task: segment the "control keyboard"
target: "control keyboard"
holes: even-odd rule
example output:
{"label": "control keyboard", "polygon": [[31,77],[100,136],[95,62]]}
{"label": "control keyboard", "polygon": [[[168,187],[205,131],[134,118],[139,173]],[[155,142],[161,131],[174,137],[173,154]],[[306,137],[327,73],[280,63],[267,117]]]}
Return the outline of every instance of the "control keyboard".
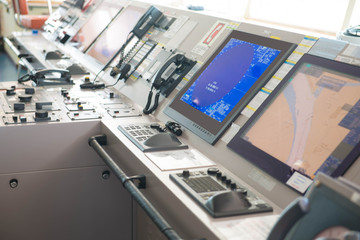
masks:
{"label": "control keyboard", "polygon": [[158,123],[136,123],[138,124],[119,125],[118,129],[137,146],[140,150],[144,152],[173,150],[182,149],[186,149],[189,147],[182,143],[174,134],[166,132],[166,129],[159,127],[161,125]]}
{"label": "control keyboard", "polygon": [[270,205],[240,184],[229,178],[217,168],[210,168],[206,171],[194,171],[184,170],[182,173],[170,174],[170,178],[188,194],[209,213],[212,217],[224,217],[228,216],[248,214],[252,213],[269,212],[273,210]]}

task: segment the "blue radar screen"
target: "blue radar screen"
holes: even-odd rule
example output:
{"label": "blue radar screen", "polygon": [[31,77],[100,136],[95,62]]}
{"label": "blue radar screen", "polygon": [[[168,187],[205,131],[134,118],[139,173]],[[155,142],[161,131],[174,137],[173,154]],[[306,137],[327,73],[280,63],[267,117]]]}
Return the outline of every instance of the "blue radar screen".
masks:
{"label": "blue radar screen", "polygon": [[196,109],[200,111],[219,122],[223,121],[241,99],[279,54],[280,50],[274,49],[240,40],[232,38],[225,46],[184,94],[181,98],[181,100]]}

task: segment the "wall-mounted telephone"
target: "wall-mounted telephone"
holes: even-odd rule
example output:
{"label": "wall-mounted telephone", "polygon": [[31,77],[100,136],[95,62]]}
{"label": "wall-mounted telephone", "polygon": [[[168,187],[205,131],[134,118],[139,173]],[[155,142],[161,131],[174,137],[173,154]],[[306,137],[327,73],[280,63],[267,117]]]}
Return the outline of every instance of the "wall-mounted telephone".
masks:
{"label": "wall-mounted telephone", "polygon": [[[155,75],[148,97],[147,103],[143,111],[144,114],[149,114],[153,112],[158,107],[158,103],[160,95],[161,94],[166,97],[172,92],[185,76],[192,68],[196,63],[196,61],[193,61],[187,58],[182,54],[176,54],[167,61],[160,69]],[[150,108],[153,93],[153,89],[158,90],[155,96],[154,105]]]}
{"label": "wall-mounted telephone", "polygon": [[132,31],[135,36],[140,39],[144,36],[147,32],[160,18],[163,15],[161,11],[155,7],[153,6],[151,6],[145,14],[140,18],[138,22],[135,26]]}
{"label": "wall-mounted telephone", "polygon": [[35,82],[37,86],[46,85],[54,85],[69,84],[73,84],[73,82],[71,79],[71,75],[69,71],[68,70],[58,69],[46,69],[42,70],[39,70],[25,75],[19,78],[18,81],[20,83],[25,82],[31,80]]}
{"label": "wall-mounted telephone", "polygon": [[[120,52],[120,59],[117,65],[113,67],[110,73],[111,76],[114,77],[120,73],[120,76],[126,76],[127,72],[124,72],[125,70],[130,71],[129,67],[124,67],[129,60],[130,56],[132,56],[133,51],[137,50],[137,46],[142,38],[155,23],[160,19],[163,14],[160,10],[153,6],[151,6],[147,11],[140,19],[133,29],[129,34],[129,36],[127,40],[122,46],[119,50],[114,56],[117,56]],[[130,43],[134,36],[136,36],[138,40],[134,44],[132,48],[128,51],[125,56],[125,49],[129,43]],[[104,68],[105,69],[114,59],[111,59],[108,63]]]}

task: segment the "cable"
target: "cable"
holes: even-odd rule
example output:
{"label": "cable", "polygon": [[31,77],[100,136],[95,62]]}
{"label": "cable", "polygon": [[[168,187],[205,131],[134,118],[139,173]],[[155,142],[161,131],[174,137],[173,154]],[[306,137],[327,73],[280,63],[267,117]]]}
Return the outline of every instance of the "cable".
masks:
{"label": "cable", "polygon": [[108,65],[107,67],[100,70],[96,75],[92,83],[93,84],[95,84],[96,79],[97,79],[101,72],[105,72],[106,68],[110,67]]}
{"label": "cable", "polygon": [[[116,56],[120,54],[120,59],[118,63],[113,67],[110,73],[110,76],[114,77],[118,74],[120,73],[121,67],[123,63],[124,59],[125,60],[124,56],[124,52],[126,47],[135,35],[134,35],[132,31],[128,34],[126,41],[114,56],[106,65],[106,67],[114,60]],[[140,40],[139,39],[135,45],[137,45],[137,44]],[[130,49],[133,50],[133,49],[134,48]],[[127,57],[126,55],[125,57]]]}
{"label": "cable", "polygon": [[147,115],[150,114],[157,109],[159,101],[160,94],[160,90],[158,90],[155,96],[154,103],[154,104],[150,109],[151,101],[152,103],[152,98],[154,86],[152,86],[150,90],[148,95],[148,99],[146,105],[143,110],[143,113]]}
{"label": "cable", "polygon": [[121,79],[126,79],[128,77],[127,74],[130,70],[131,69],[131,65],[129,64],[124,64],[126,65],[122,68],[124,69],[121,69],[119,78],[117,80],[114,84],[108,85],[107,84],[106,88],[109,87],[115,86]]}
{"label": "cable", "polygon": [[[113,67],[111,72],[110,74],[111,76],[115,76],[121,71],[120,69],[123,59],[123,57],[124,51],[127,45],[132,39],[134,36],[135,35],[131,32],[130,32],[127,37],[127,39],[125,43],[122,46],[113,56],[104,66],[96,75],[94,79],[91,83],[85,83],[80,85],[80,88],[86,89],[90,88],[91,89],[105,88],[105,84],[95,84],[95,83],[101,72],[105,72],[106,69],[110,67],[110,65],[112,62],[116,57],[116,56],[120,54],[120,60],[118,64],[114,67]],[[113,86],[118,83],[119,80],[124,77],[124,75],[120,75],[121,78],[119,79],[112,85],[106,86],[108,87]],[[125,73],[126,75],[127,73],[127,72]],[[115,69],[115,74],[114,72]]]}
{"label": "cable", "polygon": [[26,74],[20,77],[18,80],[19,83],[22,83],[32,80],[34,81],[35,80],[35,76],[33,74],[29,73],[27,74]]}

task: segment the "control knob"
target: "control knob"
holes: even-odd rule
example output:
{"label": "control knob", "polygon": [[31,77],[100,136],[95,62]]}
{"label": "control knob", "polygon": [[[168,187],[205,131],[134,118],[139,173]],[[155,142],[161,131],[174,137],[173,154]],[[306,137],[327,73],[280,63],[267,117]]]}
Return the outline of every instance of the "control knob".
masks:
{"label": "control knob", "polygon": [[227,186],[231,185],[232,182],[231,179],[226,179],[225,183],[226,183]]}
{"label": "control knob", "polygon": [[35,114],[35,118],[39,119],[43,119],[48,118],[48,111],[42,110],[38,110],[40,111],[36,111]]}
{"label": "control knob", "polygon": [[220,171],[219,170],[218,168],[208,168],[207,173],[210,175],[217,175],[215,174]]}
{"label": "control knob", "polygon": [[11,96],[16,94],[15,91],[15,89],[11,88],[6,90],[6,94],[7,96]]}
{"label": "control knob", "polygon": [[188,170],[183,170],[182,175],[183,177],[188,178],[190,175],[190,171]]}
{"label": "control knob", "polygon": [[20,102],[30,102],[32,98],[32,96],[30,95],[20,95],[19,97],[18,95]]}

